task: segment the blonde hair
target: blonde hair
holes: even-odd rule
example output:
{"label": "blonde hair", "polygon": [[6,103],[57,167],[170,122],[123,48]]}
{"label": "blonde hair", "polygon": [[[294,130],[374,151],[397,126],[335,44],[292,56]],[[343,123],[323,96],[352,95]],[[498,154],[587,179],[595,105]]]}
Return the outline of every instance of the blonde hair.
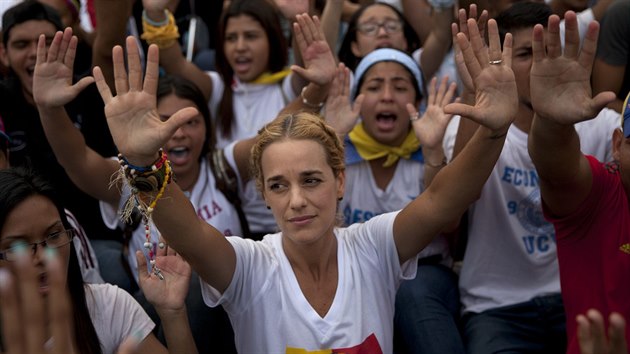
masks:
{"label": "blonde hair", "polygon": [[258,133],[256,141],[251,151],[251,161],[250,165],[252,169],[251,174],[256,181],[256,185],[259,191],[264,192],[264,179],[262,172],[261,160],[263,151],[270,145],[276,142],[287,140],[311,140],[317,142],[324,148],[328,165],[332,168],[335,177],[345,170],[344,155],[344,149],[343,145],[332,128],[326,124],[322,118],[314,114],[305,112],[300,113],[281,115],[261,129]]}

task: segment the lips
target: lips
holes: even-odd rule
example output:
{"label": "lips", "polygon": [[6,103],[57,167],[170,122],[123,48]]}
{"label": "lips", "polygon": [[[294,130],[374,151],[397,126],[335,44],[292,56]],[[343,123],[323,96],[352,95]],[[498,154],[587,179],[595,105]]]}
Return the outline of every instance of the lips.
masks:
{"label": "lips", "polygon": [[376,115],[376,119],[375,120],[377,128],[380,130],[388,131],[394,129],[396,120],[397,120],[397,115],[394,114],[389,112],[381,112]]}
{"label": "lips", "polygon": [[305,216],[300,216],[289,218],[289,222],[290,222],[297,225],[302,225],[310,223],[314,218],[314,216],[312,215],[303,215]]}
{"label": "lips", "polygon": [[184,164],[188,161],[190,153],[190,149],[186,147],[180,146],[178,147],[174,147],[168,150],[167,153],[168,157],[172,164],[179,165]]}
{"label": "lips", "polygon": [[42,294],[47,294],[49,290],[48,278],[46,273],[41,273],[38,278],[39,286],[39,292]]}

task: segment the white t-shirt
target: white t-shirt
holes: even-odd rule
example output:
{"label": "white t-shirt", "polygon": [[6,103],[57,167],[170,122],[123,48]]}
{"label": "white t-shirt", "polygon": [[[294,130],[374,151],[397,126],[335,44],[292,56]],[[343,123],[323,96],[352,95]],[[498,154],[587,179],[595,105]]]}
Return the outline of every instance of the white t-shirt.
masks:
{"label": "white t-shirt", "polygon": [[[543,218],[538,175],[528,153],[527,144],[528,135],[513,124],[509,130],[501,155],[482,191],[479,199],[469,209],[469,228],[468,239],[459,282],[463,311],[477,313],[490,309],[528,301],[537,296],[560,292],[560,287],[555,238],[554,226]],[[595,119],[577,124],[576,129],[580,137],[582,152],[596,156],[601,161],[612,160],[611,142],[612,132],[620,123],[619,114],[609,109],[604,109]]]}
{"label": "white t-shirt", "polygon": [[[291,83],[291,73],[280,84],[253,84],[243,83],[235,77],[232,85],[233,93],[233,104],[235,123],[232,127],[232,136],[225,139],[218,130],[215,132],[217,141],[216,148],[223,148],[233,142],[255,136],[262,127],[276,118],[278,113],[290,102],[296,98]],[[242,191],[242,207],[252,232],[268,232],[272,230],[277,230],[276,223],[271,212],[266,208],[266,204],[257,190],[254,181],[248,181]],[[212,81],[213,89],[209,104],[210,111],[214,120],[218,119],[218,107],[222,97],[225,86],[219,74],[211,71],[207,73]]]}
{"label": "white t-shirt", "polygon": [[77,231],[75,236],[72,241],[76,252],[84,282],[89,283],[105,283],[101,276],[97,257],[84,230],[76,218],[67,208],[65,211],[67,220],[72,227]]}
{"label": "white t-shirt", "polygon": [[107,284],[90,284],[86,285],[86,299],[88,310],[101,345],[104,354],[114,354],[122,342],[128,337],[133,335],[143,339],[149,335],[155,326],[155,325],[140,305],[131,295],[116,286]]}
{"label": "white t-shirt", "polygon": [[236,268],[231,283],[222,295],[202,281],[202,291],[205,302],[210,306],[223,305],[231,320],[234,330],[237,350],[241,353],[273,353],[296,352],[348,348],[359,349],[371,353],[379,352],[392,353],[394,304],[396,291],[402,280],[415,278],[416,272],[417,256],[400,265],[393,237],[393,224],[397,213],[388,213],[373,218],[366,222],[334,230],[337,239],[338,283],[333,303],[323,319],[311,306],[303,294],[282,245],[282,234],[267,235],[261,242],[231,237],[227,238],[236,251]]}
{"label": "white t-shirt", "polygon": [[[346,165],[345,191],[343,200],[339,203],[339,210],[343,213],[345,225],[366,221],[377,215],[402,209],[417,197],[424,189],[424,164],[418,161],[405,159],[399,159],[393,178],[384,190],[380,189],[376,183],[369,162],[365,161]],[[443,236],[438,236],[418,254],[420,258],[440,254],[446,265],[450,265],[449,249],[446,240]]]}
{"label": "white t-shirt", "polygon": [[[224,138],[218,130],[215,133],[217,138],[216,147],[222,148],[235,141],[250,138],[256,135],[259,129],[276,118],[277,114],[290,102],[296,98],[291,83],[291,74],[284,78],[282,82],[277,84],[255,84],[243,83],[235,77],[232,84],[233,96],[233,105],[235,122],[232,126],[232,135],[228,138]],[[208,74],[212,82],[212,93],[209,102],[209,108],[214,121],[218,121],[218,110],[225,86],[221,76],[215,72],[209,70]]]}
{"label": "white t-shirt", "polygon": [[[201,162],[199,176],[188,198],[191,202],[199,217],[227,236],[234,235],[242,235],[242,232],[237,212],[233,205],[228,201],[223,193],[216,189],[216,180],[205,157]],[[129,186],[125,182],[118,207],[116,210],[101,200],[100,205],[101,215],[105,225],[113,229],[122,225],[120,218],[120,212],[131,194]],[[145,230],[142,224],[134,230],[129,246],[129,253],[127,259],[136,281],[138,280],[136,255],[136,250],[141,250],[147,256],[147,250],[143,247],[146,241]],[[159,240],[159,233],[156,226],[151,222],[150,227],[154,254]]]}

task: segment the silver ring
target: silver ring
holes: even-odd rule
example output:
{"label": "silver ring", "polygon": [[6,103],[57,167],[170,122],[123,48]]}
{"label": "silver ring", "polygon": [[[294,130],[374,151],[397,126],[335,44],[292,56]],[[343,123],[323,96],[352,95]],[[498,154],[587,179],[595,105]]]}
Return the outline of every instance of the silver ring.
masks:
{"label": "silver ring", "polygon": [[498,59],[500,60],[490,60],[489,63],[491,65],[498,65],[502,63],[502,59]]}
{"label": "silver ring", "polygon": [[418,112],[414,114],[415,115],[410,116],[410,122],[414,122],[420,119],[420,116]]}

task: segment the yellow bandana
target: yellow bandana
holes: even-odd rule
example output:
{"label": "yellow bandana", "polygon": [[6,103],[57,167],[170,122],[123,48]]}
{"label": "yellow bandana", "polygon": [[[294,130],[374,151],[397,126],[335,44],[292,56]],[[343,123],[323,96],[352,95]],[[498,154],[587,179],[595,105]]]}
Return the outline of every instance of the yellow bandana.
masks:
{"label": "yellow bandana", "polygon": [[257,78],[250,83],[257,84],[273,84],[279,82],[291,73],[291,69],[285,69],[283,70],[275,73],[265,72],[262,74]]}
{"label": "yellow bandana", "polygon": [[365,131],[361,123],[355,126],[349,134],[349,138],[357,150],[360,156],[365,160],[372,160],[387,156],[386,160],[382,167],[387,167],[391,166],[400,158],[410,159],[412,153],[413,153],[419,149],[420,143],[417,139],[413,130],[410,130],[407,136],[401,145],[397,147],[386,145],[378,142]]}

